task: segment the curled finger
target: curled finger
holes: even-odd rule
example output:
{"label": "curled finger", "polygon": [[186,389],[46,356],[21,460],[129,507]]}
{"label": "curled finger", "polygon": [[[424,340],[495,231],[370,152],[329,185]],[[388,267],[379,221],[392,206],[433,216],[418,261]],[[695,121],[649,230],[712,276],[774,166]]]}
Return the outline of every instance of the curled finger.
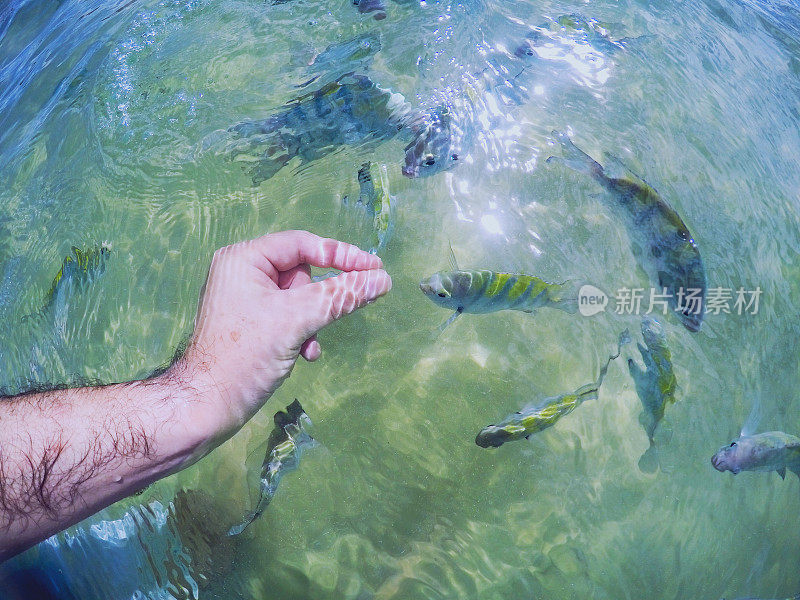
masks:
{"label": "curled finger", "polygon": [[298,297],[298,306],[303,306],[303,328],[305,335],[309,337],[328,324],[375,300],[389,291],[392,285],[390,276],[382,269],[371,269],[373,270],[346,272],[319,282],[311,283],[294,290]]}

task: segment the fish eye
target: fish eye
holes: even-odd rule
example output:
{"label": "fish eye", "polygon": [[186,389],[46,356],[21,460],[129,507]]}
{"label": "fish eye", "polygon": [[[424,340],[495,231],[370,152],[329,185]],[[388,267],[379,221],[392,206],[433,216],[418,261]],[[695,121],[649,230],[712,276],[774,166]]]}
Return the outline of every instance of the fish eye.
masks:
{"label": "fish eye", "polygon": [[737,443],[736,442],[732,442],[729,447],[736,447],[737,445]]}
{"label": "fish eye", "polygon": [[439,292],[437,295],[442,298],[444,298],[446,297],[446,293],[442,292]]}
{"label": "fish eye", "polygon": [[451,159],[455,161],[456,159],[457,161],[459,157],[457,153],[453,153],[451,156]]}
{"label": "fish eye", "polygon": [[427,166],[432,166],[436,163],[434,157],[429,155],[425,159],[424,164]]}

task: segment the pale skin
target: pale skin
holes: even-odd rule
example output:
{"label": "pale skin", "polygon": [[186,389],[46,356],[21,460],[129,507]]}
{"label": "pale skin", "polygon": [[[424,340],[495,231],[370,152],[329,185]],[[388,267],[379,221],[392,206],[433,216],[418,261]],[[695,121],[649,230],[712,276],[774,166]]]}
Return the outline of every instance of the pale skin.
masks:
{"label": "pale skin", "polygon": [[[290,373],[299,355],[312,362],[322,353],[315,334],[331,322],[386,294],[392,283],[379,258],[350,245],[301,231],[286,231],[222,248],[215,253],[199,306],[193,335],[183,356],[164,373],[146,380],[104,386],[26,394],[0,400],[0,562],[161,478],[190,466],[237,432],[256,413]],[[343,274],[317,282],[311,282],[310,265],[341,270]]]}

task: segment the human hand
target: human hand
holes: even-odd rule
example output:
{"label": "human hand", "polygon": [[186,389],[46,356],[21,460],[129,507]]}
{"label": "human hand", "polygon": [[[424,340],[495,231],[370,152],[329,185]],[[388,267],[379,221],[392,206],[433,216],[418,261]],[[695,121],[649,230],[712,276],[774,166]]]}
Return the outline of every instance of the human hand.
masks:
{"label": "human hand", "polygon": [[[290,373],[299,355],[310,361],[316,360],[322,351],[315,334],[326,325],[387,293],[391,288],[391,279],[383,269],[381,259],[352,245],[330,239],[325,239],[304,231],[284,231],[225,247],[215,253],[201,298],[193,335],[184,357],[171,369],[202,395],[210,394],[212,429],[229,434],[244,425]],[[317,282],[311,282],[310,265],[341,270],[342,274]]]}

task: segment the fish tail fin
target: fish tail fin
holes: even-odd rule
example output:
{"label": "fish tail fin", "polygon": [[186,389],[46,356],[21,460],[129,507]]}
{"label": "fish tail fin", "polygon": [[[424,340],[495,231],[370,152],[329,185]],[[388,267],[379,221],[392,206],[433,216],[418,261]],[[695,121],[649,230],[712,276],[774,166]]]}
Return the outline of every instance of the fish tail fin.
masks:
{"label": "fish tail fin", "polygon": [[292,403],[286,407],[286,411],[289,416],[292,420],[292,422],[297,422],[302,416],[305,412],[298,399],[294,399]]}
{"label": "fish tail fin", "polygon": [[659,466],[659,460],[658,451],[654,441],[651,438],[649,448],[643,453],[638,462],[639,470],[644,473],[655,473]]}
{"label": "fish tail fin", "polygon": [[257,518],[258,514],[255,510],[251,512],[246,514],[242,522],[239,524],[231,527],[228,532],[228,536],[234,536],[239,534]]}
{"label": "fish tail fin", "polygon": [[590,383],[592,384],[587,384],[581,387],[576,390],[575,395],[579,398],[582,403],[588,400],[596,400],[598,397],[599,386],[594,383]]}
{"label": "fish tail fin", "polygon": [[578,310],[578,301],[579,291],[583,284],[583,282],[576,280],[567,280],[565,283],[552,285],[547,292],[548,305],[568,313],[569,314],[575,314]]}
{"label": "fish tail fin", "polygon": [[601,369],[599,373],[598,378],[594,386],[599,389],[603,381],[611,362],[620,356],[622,346],[630,342],[631,340],[629,330],[627,329],[620,333],[618,341],[616,354],[610,355],[605,364]]}
{"label": "fish tail fin", "polygon": [[564,153],[564,157],[552,156],[548,157],[546,163],[556,162],[560,163],[574,170],[590,176],[602,182],[606,182],[606,177],[602,165],[596,161],[576,146],[574,144],[566,133],[553,130],[552,134],[561,145]]}

